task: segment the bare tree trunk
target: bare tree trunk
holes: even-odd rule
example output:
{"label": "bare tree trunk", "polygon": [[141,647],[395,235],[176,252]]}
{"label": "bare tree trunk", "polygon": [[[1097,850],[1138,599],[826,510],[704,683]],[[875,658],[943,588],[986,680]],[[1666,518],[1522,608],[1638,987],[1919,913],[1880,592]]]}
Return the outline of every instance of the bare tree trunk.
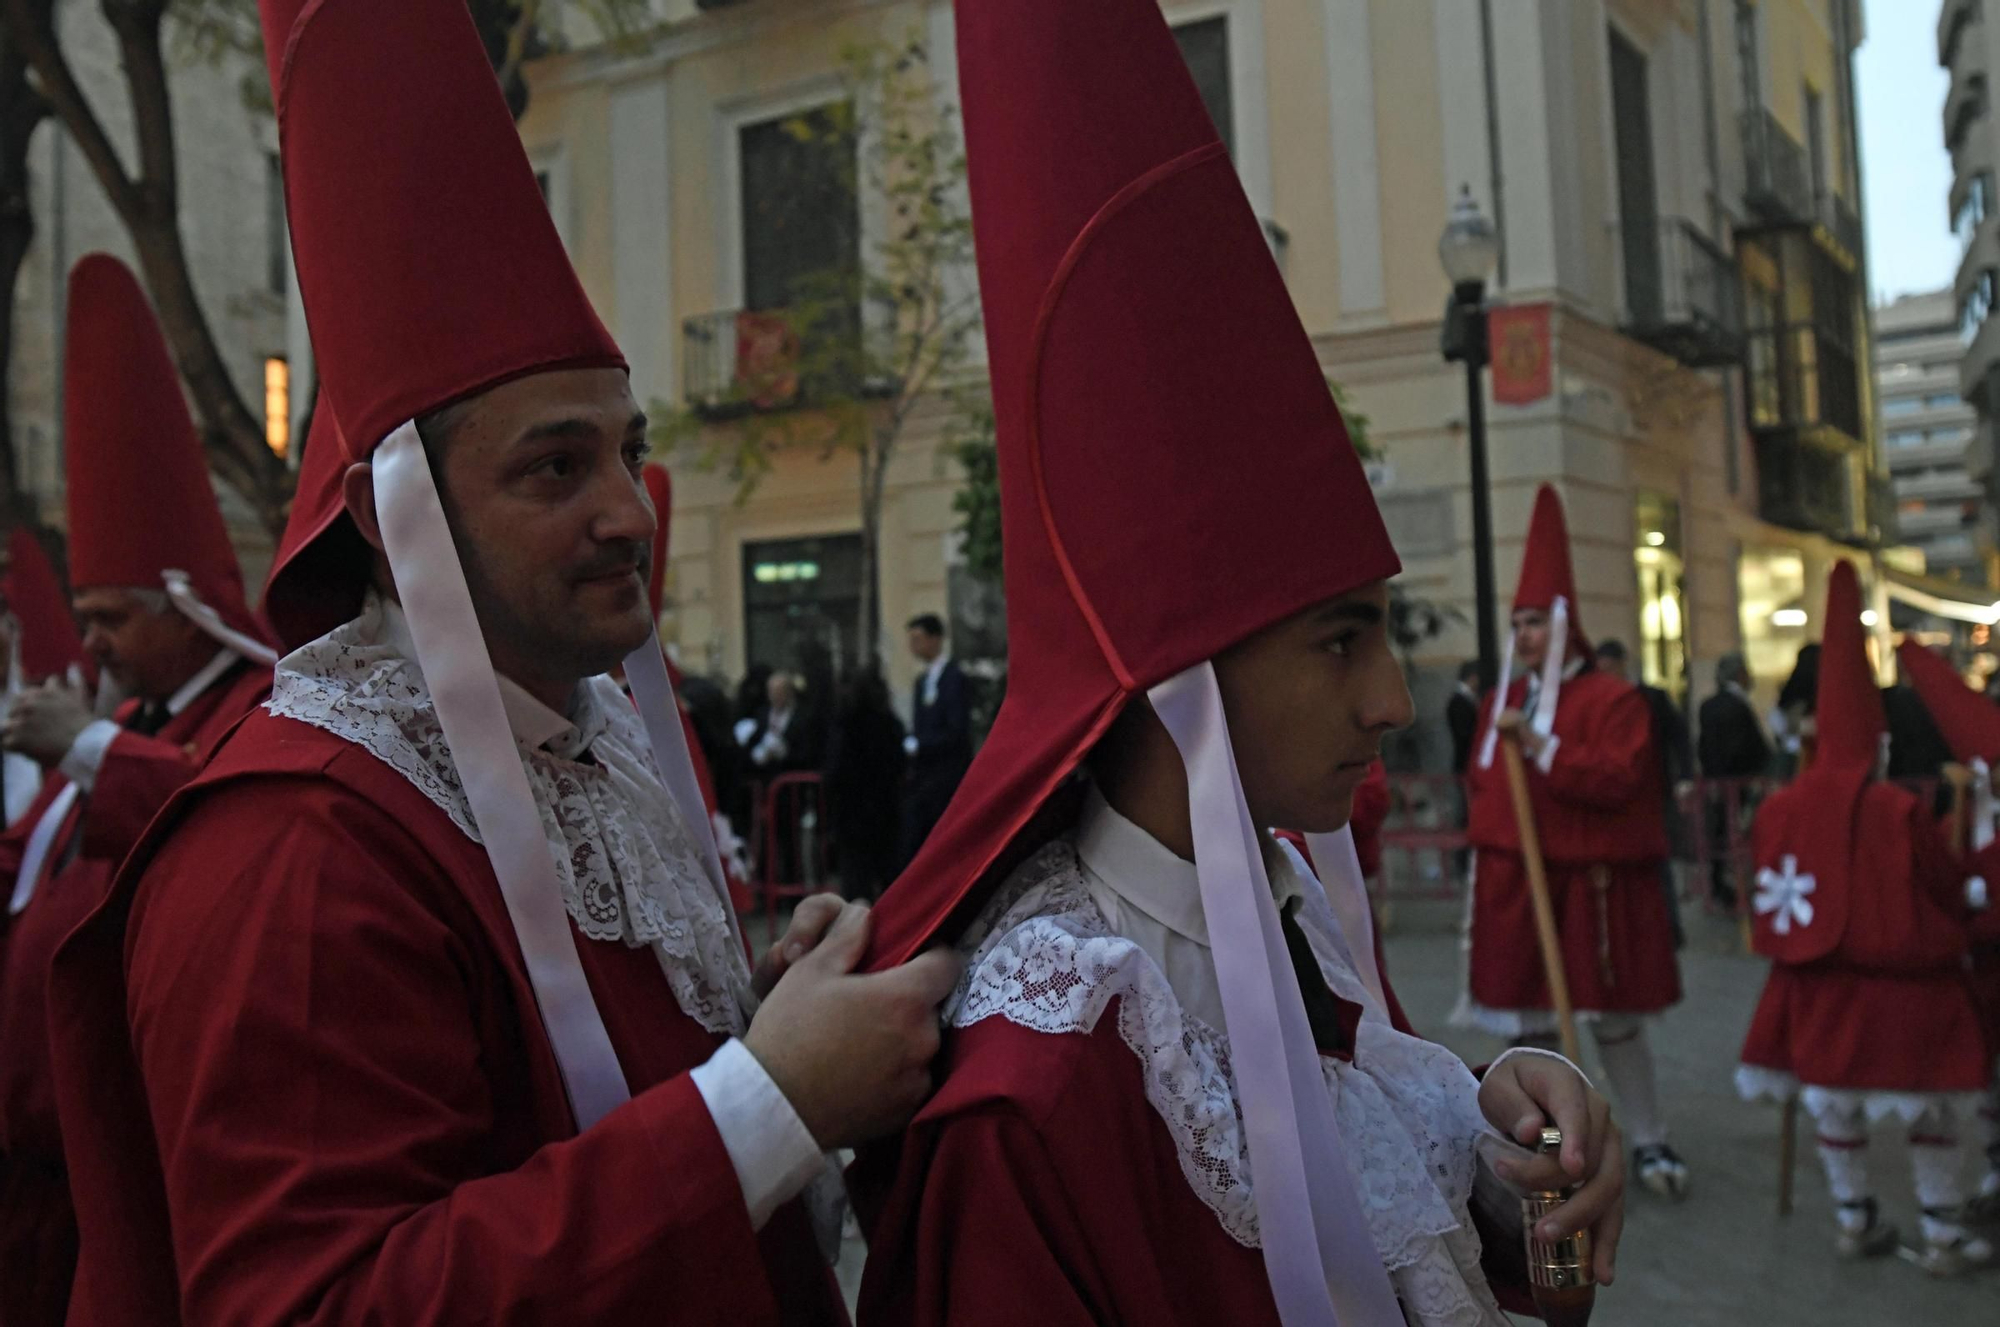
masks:
{"label": "bare tree trunk", "polygon": [[0,0],[0,26],[34,71],[40,91],[76,143],[131,237],[170,349],[193,398],[212,467],[245,498],[274,533],[282,528],[292,481],[281,460],[268,450],[261,426],[235,387],[193,286],[178,218],[178,176],[171,105],[161,38],[167,0],[101,0],[102,13],[118,38],[135,127],[139,173],[129,172],[61,50],[50,0]]}
{"label": "bare tree trunk", "polygon": [[9,385],[14,336],[14,304],[18,278],[35,235],[29,187],[28,153],[34,130],[48,113],[48,106],[29,85],[27,65],[16,47],[0,30],[0,525],[37,524],[39,515],[32,495],[22,485],[14,437]]}

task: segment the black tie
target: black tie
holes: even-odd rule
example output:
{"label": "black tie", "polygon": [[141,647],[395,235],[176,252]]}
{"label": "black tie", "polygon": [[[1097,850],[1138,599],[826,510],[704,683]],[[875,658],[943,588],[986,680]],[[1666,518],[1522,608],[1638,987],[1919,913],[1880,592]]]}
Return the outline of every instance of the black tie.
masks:
{"label": "black tie", "polygon": [[128,725],[128,730],[143,736],[156,736],[173,717],[166,706],[149,701],[142,704],[140,708],[132,717]]}
{"label": "black tie", "polygon": [[1328,987],[1308,940],[1295,918],[1297,899],[1280,910],[1281,927],[1299,985],[1314,1043],[1322,1052],[1351,1055],[1352,1047],[1347,1021],[1343,1016],[1344,1003]]}

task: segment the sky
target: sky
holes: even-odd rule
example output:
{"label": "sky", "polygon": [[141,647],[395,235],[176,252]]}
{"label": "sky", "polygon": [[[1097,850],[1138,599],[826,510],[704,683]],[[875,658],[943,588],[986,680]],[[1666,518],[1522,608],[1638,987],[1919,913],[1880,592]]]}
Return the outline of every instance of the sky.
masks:
{"label": "sky", "polygon": [[1866,38],[1855,57],[1870,281],[1878,300],[1950,285],[1960,254],[1949,228],[1948,197],[1952,181],[1950,157],[1943,144],[1941,116],[1949,85],[1949,74],[1937,63],[1936,27],[1943,0],[1864,0]]}

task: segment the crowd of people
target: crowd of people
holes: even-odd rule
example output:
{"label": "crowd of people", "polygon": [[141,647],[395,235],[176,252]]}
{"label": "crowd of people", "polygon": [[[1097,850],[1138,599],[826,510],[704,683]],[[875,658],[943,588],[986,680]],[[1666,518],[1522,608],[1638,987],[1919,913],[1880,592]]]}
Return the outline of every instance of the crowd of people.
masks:
{"label": "crowd of people", "polygon": [[[34,539],[10,538],[7,826],[0,839],[0,1324],[10,1327],[255,1323],[763,1324],[1342,1323],[1349,1327],[1489,1327],[1616,1276],[1629,1172],[1647,1202],[1685,1198],[1693,1167],[1671,1142],[1647,1027],[1681,996],[1667,893],[1665,711],[1584,634],[1558,495],[1539,495],[1497,685],[1463,688],[1472,891],[1464,1017],[1505,1043],[1479,1071],[1416,1032],[1396,998],[1365,885],[1387,796],[1381,743],[1414,715],[1389,628],[1397,552],[1260,224],[1154,0],[957,0],[958,72],[995,408],[1010,630],[1008,695],[975,753],[968,682],[931,615],[908,623],[917,669],[904,726],[877,671],[752,672],[735,697],[678,673],[657,635],[672,502],[621,354],[575,278],[463,0],[263,0],[288,223],[321,385],[294,506],[254,613],[163,336],[136,278],[114,257],[89,255],[69,274],[66,576]],[[1757,813],[1759,945],[1774,967],[1743,1052],[1743,1090],[1800,1103],[1815,1118],[1845,1255],[1890,1248],[1860,1152],[1884,1112],[1909,1124],[1923,1216],[1913,1257],[1939,1275],[1984,1267],[1999,1177],[1966,1195],[1947,1172],[1994,1066],[1993,731],[1944,724],[1979,773],[1951,831],[1883,776],[1884,699],[1866,685],[1851,573],[1837,573],[1815,685],[1817,760]],[[736,829],[754,823],[755,785],[815,771],[850,898],[808,891],[761,955],[742,930]],[[850,1203],[868,1247],[852,1311],[829,1265]],[[1609,1096],[1575,1064],[1577,1022],[1593,1032]],[[809,860],[804,817],[771,827],[777,853]],[[1909,662],[1930,714],[1965,698]]]}

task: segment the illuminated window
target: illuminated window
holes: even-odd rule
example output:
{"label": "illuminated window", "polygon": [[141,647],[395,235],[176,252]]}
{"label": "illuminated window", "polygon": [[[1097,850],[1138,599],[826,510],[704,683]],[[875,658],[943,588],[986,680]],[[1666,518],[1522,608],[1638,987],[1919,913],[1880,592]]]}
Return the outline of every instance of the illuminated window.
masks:
{"label": "illuminated window", "polygon": [[287,360],[281,357],[268,357],[264,363],[264,380],[265,436],[271,451],[281,459],[289,455],[290,431],[290,390],[289,367]]}

